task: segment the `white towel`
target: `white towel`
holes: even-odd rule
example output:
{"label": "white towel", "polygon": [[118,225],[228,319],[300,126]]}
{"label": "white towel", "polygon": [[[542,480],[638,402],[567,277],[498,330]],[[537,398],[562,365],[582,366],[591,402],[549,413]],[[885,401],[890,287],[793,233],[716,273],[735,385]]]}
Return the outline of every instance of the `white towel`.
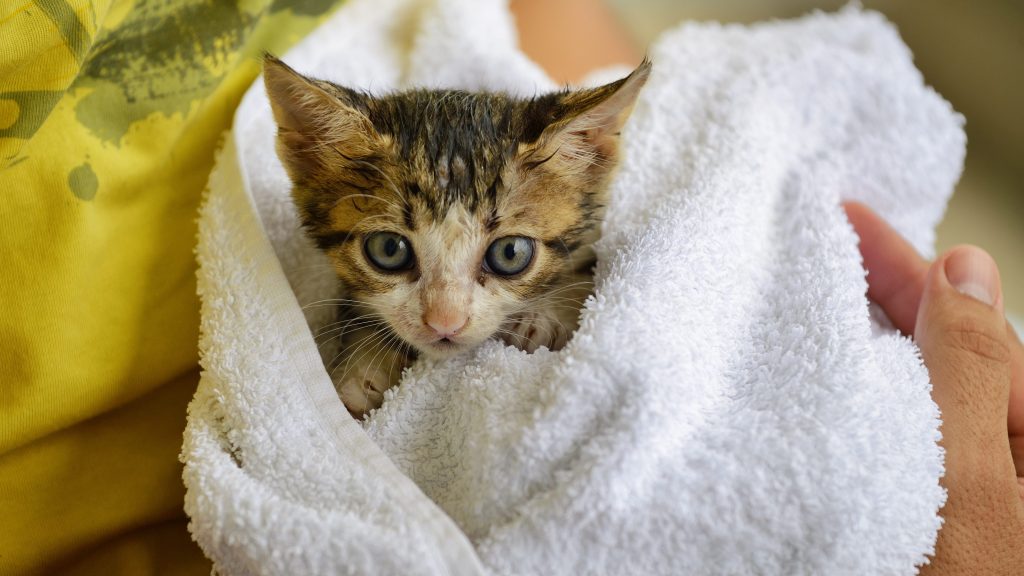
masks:
{"label": "white towel", "polygon": [[[579,331],[563,351],[529,354],[492,342],[461,358],[415,364],[364,425],[349,418],[333,389],[311,333],[331,320],[331,307],[299,307],[332,296],[337,286],[323,259],[300,234],[288,194],[289,184],[273,152],[274,128],[261,82],[246,95],[218,161],[200,219],[199,245],[203,378],[191,407],[182,455],[192,533],[222,574],[911,574],[933,548],[943,497],[937,411],[914,344],[870,319],[855,236],[838,205],[840,197],[870,203],[925,255],[931,255],[934,229],[961,169],[965,144],[961,118],[924,83],[894,29],[879,14],[852,9],[748,27],[689,23],[665,34],[650,51],[655,68],[623,135],[624,156],[600,244],[595,296],[586,304]],[[516,48],[514,24],[501,0],[351,0],[330,21],[283,58],[299,71],[376,92],[416,85],[503,89],[529,95],[553,86]]]}

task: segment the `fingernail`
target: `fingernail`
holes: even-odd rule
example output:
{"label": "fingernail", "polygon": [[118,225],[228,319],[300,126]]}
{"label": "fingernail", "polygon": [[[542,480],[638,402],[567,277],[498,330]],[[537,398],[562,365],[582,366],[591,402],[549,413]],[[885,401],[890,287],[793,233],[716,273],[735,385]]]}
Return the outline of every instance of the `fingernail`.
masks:
{"label": "fingernail", "polygon": [[996,305],[1000,292],[1000,281],[998,269],[993,259],[985,251],[973,246],[965,246],[954,250],[945,262],[945,273],[951,285],[959,292],[972,297],[991,306]]}

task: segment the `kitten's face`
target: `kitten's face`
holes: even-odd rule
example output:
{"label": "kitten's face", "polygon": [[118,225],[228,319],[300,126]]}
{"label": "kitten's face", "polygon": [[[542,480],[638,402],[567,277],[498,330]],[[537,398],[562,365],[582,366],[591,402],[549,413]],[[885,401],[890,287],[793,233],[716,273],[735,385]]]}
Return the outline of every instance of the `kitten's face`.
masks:
{"label": "kitten's face", "polygon": [[557,289],[576,268],[592,264],[590,246],[597,237],[609,176],[617,160],[617,135],[650,68],[646,63],[628,78],[600,88],[518,100],[505,95],[446,91],[415,91],[375,98],[324,82],[304,78],[269,56],[265,64],[265,79],[279,129],[277,150],[294,184],[293,193],[305,230],[330,257],[350,299],[359,301],[358,313],[385,321],[392,334],[427,356],[445,357],[473,347],[500,332],[507,319],[544,301],[557,306]]}
{"label": "kitten's face", "polygon": [[[384,319],[397,336],[428,356],[446,356],[474,346],[498,332],[507,317],[526,308],[546,292],[574,257],[544,244],[557,241],[563,230],[553,223],[544,224],[536,210],[517,209],[501,201],[492,214],[456,204],[435,215],[428,202],[409,196],[404,203],[376,202],[373,209],[365,209],[350,239],[330,252],[339,275],[349,289],[351,297],[365,304],[364,309]],[[581,215],[566,205],[566,217]]]}

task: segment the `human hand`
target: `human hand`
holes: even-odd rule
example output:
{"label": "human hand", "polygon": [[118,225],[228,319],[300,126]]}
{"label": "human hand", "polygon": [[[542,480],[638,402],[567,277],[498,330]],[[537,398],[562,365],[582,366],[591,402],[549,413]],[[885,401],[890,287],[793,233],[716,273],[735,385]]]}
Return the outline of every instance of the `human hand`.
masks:
{"label": "human hand", "polygon": [[938,535],[934,559],[921,569],[921,574],[1024,574],[1024,347],[1004,316],[998,268],[988,254],[974,246],[960,246],[947,251],[933,263],[925,262],[903,238],[865,205],[850,203],[843,206],[860,240],[860,249],[868,274],[868,296],[880,305],[900,332],[912,335],[919,346],[933,385],[932,396],[942,412],[942,445],[945,450],[946,473],[941,481],[949,497],[941,512],[945,522]]}

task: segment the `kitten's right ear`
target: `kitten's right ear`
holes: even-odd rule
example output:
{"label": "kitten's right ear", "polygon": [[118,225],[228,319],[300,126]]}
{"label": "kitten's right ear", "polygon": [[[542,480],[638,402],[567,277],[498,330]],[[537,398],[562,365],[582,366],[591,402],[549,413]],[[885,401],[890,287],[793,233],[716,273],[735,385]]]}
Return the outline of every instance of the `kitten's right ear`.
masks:
{"label": "kitten's right ear", "polygon": [[264,81],[273,113],[278,126],[277,151],[286,169],[294,182],[301,182],[314,178],[329,167],[375,155],[379,149],[379,138],[370,120],[359,108],[365,108],[365,95],[338,86],[304,77],[275,57],[265,54],[264,59]]}

